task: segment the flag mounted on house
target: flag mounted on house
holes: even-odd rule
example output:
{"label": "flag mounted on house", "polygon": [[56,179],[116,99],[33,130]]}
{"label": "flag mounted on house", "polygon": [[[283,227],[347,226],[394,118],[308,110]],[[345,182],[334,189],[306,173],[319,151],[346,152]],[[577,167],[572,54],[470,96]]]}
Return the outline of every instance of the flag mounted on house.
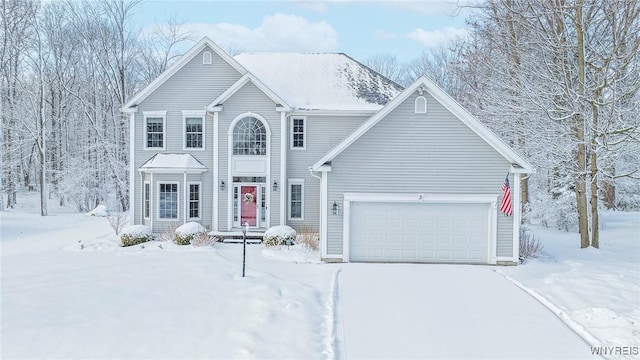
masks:
{"label": "flag mounted on house", "polygon": [[504,213],[505,215],[510,216],[512,215],[512,205],[510,185],[509,183],[508,174],[507,175],[502,185],[502,189],[503,195],[500,208],[500,211]]}

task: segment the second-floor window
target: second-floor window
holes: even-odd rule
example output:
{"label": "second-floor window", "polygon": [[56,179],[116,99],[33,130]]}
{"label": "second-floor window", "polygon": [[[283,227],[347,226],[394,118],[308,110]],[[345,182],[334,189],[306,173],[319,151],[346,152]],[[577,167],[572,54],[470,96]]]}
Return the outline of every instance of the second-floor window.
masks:
{"label": "second-floor window", "polygon": [[200,117],[186,117],[185,120],[185,148],[194,149],[203,149],[203,119]]}
{"label": "second-floor window", "polygon": [[248,117],[240,120],[235,126],[233,133],[233,155],[266,155],[267,135],[266,129],[263,123],[259,119],[252,117]]}
{"label": "second-floor window", "polygon": [[160,117],[146,117],[146,148],[164,148],[164,118]]}
{"label": "second-floor window", "polygon": [[291,118],[291,149],[305,149],[305,118]]}

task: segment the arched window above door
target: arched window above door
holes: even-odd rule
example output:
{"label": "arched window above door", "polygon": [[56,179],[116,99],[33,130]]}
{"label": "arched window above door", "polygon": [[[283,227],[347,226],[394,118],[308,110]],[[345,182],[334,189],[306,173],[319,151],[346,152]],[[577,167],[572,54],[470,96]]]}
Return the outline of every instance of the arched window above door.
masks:
{"label": "arched window above door", "polygon": [[266,155],[267,149],[267,131],[262,121],[254,117],[245,117],[237,122],[233,131],[233,155]]}

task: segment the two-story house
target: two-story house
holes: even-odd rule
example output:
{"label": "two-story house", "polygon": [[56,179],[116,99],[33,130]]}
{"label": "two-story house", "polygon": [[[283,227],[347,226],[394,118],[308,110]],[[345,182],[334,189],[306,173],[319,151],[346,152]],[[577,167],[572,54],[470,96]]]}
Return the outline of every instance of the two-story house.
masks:
{"label": "two-story house", "polygon": [[[232,57],[212,41],[205,37],[122,108],[130,115],[130,193],[131,223],[150,225],[156,233],[174,224],[195,221],[214,232],[234,232],[247,222],[253,232],[277,225],[316,229],[320,233],[322,258],[327,261],[517,263],[520,216],[519,181],[521,174],[533,172],[529,164],[426,77],[421,78],[405,89],[344,54],[248,53]],[[513,216],[507,216],[498,210],[505,176],[512,182]]]}

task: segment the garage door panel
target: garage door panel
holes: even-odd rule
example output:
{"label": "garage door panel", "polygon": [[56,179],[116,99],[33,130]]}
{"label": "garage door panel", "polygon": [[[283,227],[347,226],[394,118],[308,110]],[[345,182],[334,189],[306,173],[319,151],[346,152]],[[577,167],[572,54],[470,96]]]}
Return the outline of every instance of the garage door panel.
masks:
{"label": "garage door panel", "polygon": [[489,215],[489,204],[452,204],[352,202],[350,214],[350,239],[349,248],[351,261],[419,262],[487,262]]}

